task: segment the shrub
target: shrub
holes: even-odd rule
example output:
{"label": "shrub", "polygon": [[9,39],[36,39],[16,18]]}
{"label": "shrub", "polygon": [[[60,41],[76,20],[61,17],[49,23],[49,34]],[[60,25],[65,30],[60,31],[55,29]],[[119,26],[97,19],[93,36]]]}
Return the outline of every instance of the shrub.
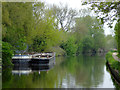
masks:
{"label": "shrub", "polygon": [[106,61],[107,59],[113,69],[115,69],[119,71],[120,71],[120,62],[116,61],[113,57],[112,55],[113,51],[112,53],[111,51],[107,53],[106,56]]}
{"label": "shrub", "polygon": [[63,48],[66,52],[68,56],[71,55],[72,55],[76,54],[77,48],[77,44],[75,44],[75,39],[72,35],[71,37],[69,37],[67,41],[63,43],[62,42],[61,48]]}
{"label": "shrub", "polygon": [[12,65],[11,60],[13,52],[12,53],[11,47],[12,47],[9,43],[5,42],[2,42],[2,62],[3,66],[7,66]]}

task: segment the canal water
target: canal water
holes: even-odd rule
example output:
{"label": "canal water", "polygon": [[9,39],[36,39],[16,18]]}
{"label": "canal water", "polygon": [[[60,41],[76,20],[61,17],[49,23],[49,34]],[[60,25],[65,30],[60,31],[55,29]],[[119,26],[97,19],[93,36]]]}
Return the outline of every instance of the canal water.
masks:
{"label": "canal water", "polygon": [[3,69],[2,74],[2,88],[113,88],[115,87],[113,83],[110,75],[106,68],[105,60],[105,56],[101,56],[95,55],[97,56],[80,55],[82,56],[72,57],[56,57],[55,64],[53,64],[49,66],[39,66],[35,67],[25,66],[24,65],[20,66],[16,66],[13,68],[9,68]]}

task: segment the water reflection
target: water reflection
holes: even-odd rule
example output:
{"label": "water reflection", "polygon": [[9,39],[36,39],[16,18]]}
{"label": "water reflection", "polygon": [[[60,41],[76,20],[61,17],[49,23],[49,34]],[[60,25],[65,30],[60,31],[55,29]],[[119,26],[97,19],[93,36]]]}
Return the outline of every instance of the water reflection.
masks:
{"label": "water reflection", "polygon": [[13,75],[19,75],[19,76],[23,74],[26,75],[31,74],[29,73],[39,72],[40,75],[40,71],[46,71],[47,72],[54,67],[54,63],[53,63],[49,65],[41,65],[37,64],[39,65],[34,64],[30,65],[32,64],[14,64],[14,66],[12,72]]}
{"label": "water reflection", "polygon": [[[65,61],[61,63],[61,67],[64,68],[61,70],[66,70],[62,72],[69,72],[71,73],[67,74],[69,76],[63,77],[65,78],[60,81],[61,82],[63,83],[64,81],[64,85],[60,86],[62,84],[58,85],[61,87],[71,87],[71,82],[69,81],[73,81],[75,84],[76,85],[80,87],[96,87],[101,83],[103,82],[104,68],[104,60],[101,60],[104,58],[95,57],[97,56],[92,57],[88,56],[81,56],[77,57],[70,57],[66,59],[68,60],[65,60]],[[66,82],[68,82],[68,84],[66,84],[66,86],[65,85],[65,80],[67,80]]]}
{"label": "water reflection", "polygon": [[[7,68],[9,69],[3,69],[3,88],[41,88],[86,88],[101,87],[99,88],[105,87],[109,88],[109,86],[114,87],[114,86],[111,79],[110,74],[106,71],[105,66],[105,61],[104,57],[100,56],[79,56],[77,57],[56,57],[56,64],[48,67],[44,66],[30,66],[32,65],[24,66],[14,66],[14,68],[13,69]],[[22,71],[27,71],[23,73],[23,74],[19,72]],[[18,75],[16,75],[15,70],[17,70]],[[19,75],[20,73],[20,77]]]}

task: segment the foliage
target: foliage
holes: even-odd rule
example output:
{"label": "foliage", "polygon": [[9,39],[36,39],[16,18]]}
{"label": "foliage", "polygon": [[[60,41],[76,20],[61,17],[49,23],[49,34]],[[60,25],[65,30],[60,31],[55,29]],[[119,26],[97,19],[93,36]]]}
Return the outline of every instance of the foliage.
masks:
{"label": "foliage", "polygon": [[[109,51],[106,55],[106,60],[110,63],[111,67],[112,68],[116,70],[116,72],[117,70],[120,77],[120,71],[119,73],[120,69],[120,62],[117,61],[113,58],[112,53],[117,52],[115,51],[111,50],[113,51]],[[119,85],[118,85],[113,77],[112,78],[112,79],[114,83],[114,85],[115,85],[117,89],[119,89]]]}
{"label": "foliage", "polygon": [[66,51],[67,55],[72,55],[76,54],[77,48],[77,44],[75,44],[75,40],[74,36],[70,36],[67,41],[62,43],[61,48],[62,48]]}
{"label": "foliage", "polygon": [[24,37],[19,39],[16,43],[18,46],[16,46],[17,50],[21,52],[22,53],[26,50],[27,46],[25,42],[26,42],[26,37],[24,35]]}
{"label": "foliage", "polygon": [[[33,18],[32,3],[25,3],[19,2],[21,3],[15,2],[6,2],[2,3],[2,20],[3,34],[2,32],[3,39],[1,39],[5,42],[7,42],[11,44],[14,50],[20,50],[21,47],[21,51],[23,49],[23,45],[20,45],[19,41],[20,42],[23,44],[24,43],[30,44],[29,43],[32,37],[29,37],[29,35],[31,32],[33,28]],[[19,49],[18,47],[19,44]]]}
{"label": "foliage", "polygon": [[89,52],[89,49],[90,51],[93,47],[94,41],[93,43],[93,38],[88,36],[84,38],[82,42],[83,46],[82,45],[83,50],[83,54],[85,52]]}
{"label": "foliage", "polygon": [[94,50],[96,53],[98,49],[104,49],[105,47],[105,39],[104,30],[102,29],[103,25],[101,25],[101,22],[97,21],[99,20],[94,17],[92,17],[88,15],[88,16],[76,18],[75,21],[75,25],[73,29],[73,34],[74,34],[76,38],[76,42],[78,46],[77,54],[80,54],[82,52],[92,52]]}
{"label": "foliage", "polygon": [[[82,40],[84,36],[86,36],[88,32],[88,29],[87,24],[89,23],[86,24],[87,19],[88,21],[89,16],[85,17],[83,17],[77,18],[75,20],[75,25],[73,29],[73,32],[75,35],[77,42],[78,43]],[[90,25],[91,24],[88,25],[89,27]]]}
{"label": "foliage", "polygon": [[56,21],[60,27],[57,26],[56,28],[67,32],[68,30],[69,32],[72,27],[74,18],[76,15],[77,17],[77,11],[74,9],[70,8],[69,9],[67,5],[63,6],[61,3],[60,6],[53,5],[51,9],[52,9],[53,13],[54,17],[55,15]]}
{"label": "foliage", "polygon": [[99,48],[104,49],[105,47],[105,37],[104,33],[102,29],[96,29],[95,33],[94,31],[94,37],[93,35],[94,41],[94,49],[97,51]]}
{"label": "foliage", "polygon": [[56,54],[54,55],[59,56],[65,56],[66,54],[65,50],[58,46],[54,46],[56,47],[51,47],[47,50],[50,52],[55,52]]}
{"label": "foliage", "polygon": [[33,45],[32,43],[33,50],[38,51],[36,52],[47,51],[47,49],[48,49],[53,46],[59,45],[63,40],[64,42],[64,36],[62,38],[62,35],[64,35],[62,31],[60,31],[56,29],[55,29],[53,24],[55,24],[54,19],[55,18],[46,17],[47,21],[45,20],[41,20],[43,21],[39,22],[38,29],[36,29],[37,33],[35,38],[33,40]]}
{"label": "foliage", "polygon": [[117,46],[116,42],[115,37],[114,37],[111,35],[107,35],[105,38],[105,43],[106,41],[105,46],[106,51],[107,50],[111,50],[117,48]]}
{"label": "foliage", "polygon": [[106,55],[106,60],[108,60],[108,61],[111,65],[112,68],[117,70],[120,71],[120,62],[117,61],[113,58],[112,53],[114,52],[108,52]]}
{"label": "foliage", "polygon": [[102,23],[104,23],[108,21],[110,22],[108,24],[111,28],[112,26],[110,25],[114,22],[113,21],[118,19],[120,14],[120,9],[119,11],[120,6],[120,2],[112,1],[114,2],[94,2],[90,1],[92,2],[84,2],[83,5],[89,4],[91,6],[91,10],[92,10],[96,11],[94,12],[98,14],[97,15],[101,20]]}
{"label": "foliage", "polygon": [[120,44],[119,46],[120,43],[118,39],[120,38],[120,34],[119,33],[120,31],[118,27],[120,26],[119,24],[120,20],[120,9],[119,11],[120,5],[120,1],[117,2],[115,1],[111,2],[88,2],[90,3],[85,2],[83,3],[84,5],[87,4],[91,5],[91,9],[96,11],[94,12],[97,13],[98,18],[100,18],[101,22],[104,24],[106,21],[111,29],[112,27],[112,25],[115,20],[117,20],[118,24],[119,25],[116,24],[115,32],[116,36],[115,34],[117,42],[118,46],[117,44],[118,48],[118,52],[120,55]]}
{"label": "foliage", "polygon": [[12,54],[13,53],[11,49],[11,45],[10,44],[6,42],[2,42],[2,62],[3,66],[8,66],[13,64],[11,62]]}
{"label": "foliage", "polygon": [[[24,52],[27,50],[27,46],[29,51],[34,51],[39,52],[44,51],[48,51],[48,49],[54,46],[58,46],[62,43],[61,42],[65,40],[65,33],[64,35],[63,31],[60,31],[54,27],[58,26],[57,25],[56,21],[55,23],[55,18],[52,13],[52,10],[46,7],[44,3],[39,2],[31,3],[25,2],[27,3],[19,3],[11,2],[13,3],[7,2],[9,3],[5,2],[3,4],[3,9],[2,7],[3,14],[2,16],[3,20],[2,22],[3,32],[2,34],[3,38],[2,40],[11,44],[14,51],[19,51],[23,53]],[[20,12],[16,13],[14,13],[18,11]]]}
{"label": "foliage", "polygon": [[47,52],[49,51],[51,47],[58,46],[62,43],[61,42],[65,40],[65,36],[64,32],[57,29],[56,28],[57,24],[58,25],[55,21],[56,19],[54,15],[52,13],[52,9],[47,8],[44,3],[36,2],[34,5],[34,9],[35,21],[36,21],[34,26],[34,30],[32,35],[34,36],[33,39],[33,41],[31,45],[30,46],[29,52],[30,51],[43,52]]}
{"label": "foliage", "polygon": [[115,29],[115,36],[117,43],[118,52],[120,55],[120,30],[119,25],[120,27],[120,22],[116,23],[116,25],[114,31]]}
{"label": "foliage", "polygon": [[[102,28],[103,26],[99,20],[94,17],[90,17],[87,13],[83,18],[82,15],[76,17],[76,15],[78,15],[77,11],[71,8],[68,8],[68,6],[61,6],[63,5],[58,6],[52,5],[54,6],[49,7],[44,4],[46,3],[40,2],[35,2],[33,3],[29,2],[22,3],[24,2],[18,2],[20,3],[15,2],[9,3],[11,2],[5,2],[3,3],[2,14],[2,20],[3,18],[2,25],[3,30],[2,37],[3,35],[2,41],[10,43],[12,46],[12,50],[14,50],[14,54],[16,52],[23,53],[28,51],[29,52],[43,52],[56,51],[54,50],[57,46],[57,49],[61,50],[60,54],[64,55],[66,51],[67,55],[79,54],[82,52],[88,52],[93,50],[97,51],[99,49],[104,49],[105,47],[105,38],[104,31]],[[86,11],[83,10],[81,13]]]}

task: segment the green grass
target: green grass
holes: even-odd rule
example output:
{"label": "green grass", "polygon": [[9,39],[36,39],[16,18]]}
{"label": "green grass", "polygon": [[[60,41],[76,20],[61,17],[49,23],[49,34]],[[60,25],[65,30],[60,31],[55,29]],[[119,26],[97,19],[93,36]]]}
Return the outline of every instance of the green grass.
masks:
{"label": "green grass", "polygon": [[[115,51],[111,51],[106,54],[106,59],[110,64],[112,68],[117,70],[120,71],[120,62],[116,61],[112,56],[112,53]],[[120,73],[120,72],[119,71],[119,73]]]}

